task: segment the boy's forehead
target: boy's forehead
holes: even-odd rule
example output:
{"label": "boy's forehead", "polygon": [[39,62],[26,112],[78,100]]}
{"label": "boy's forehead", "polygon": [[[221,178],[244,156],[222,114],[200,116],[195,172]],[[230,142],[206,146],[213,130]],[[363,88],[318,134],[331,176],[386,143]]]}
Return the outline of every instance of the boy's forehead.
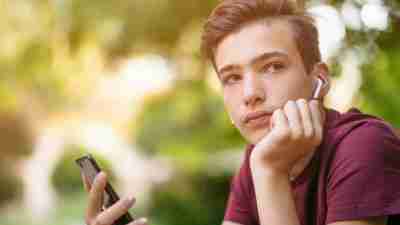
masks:
{"label": "boy's forehead", "polygon": [[228,64],[239,64],[248,63],[258,56],[270,52],[280,52],[285,53],[290,56],[294,54],[297,49],[293,33],[292,26],[286,20],[271,20],[267,21],[258,21],[244,26],[237,31],[233,32],[224,38],[219,44],[215,52],[215,61],[218,69]]}

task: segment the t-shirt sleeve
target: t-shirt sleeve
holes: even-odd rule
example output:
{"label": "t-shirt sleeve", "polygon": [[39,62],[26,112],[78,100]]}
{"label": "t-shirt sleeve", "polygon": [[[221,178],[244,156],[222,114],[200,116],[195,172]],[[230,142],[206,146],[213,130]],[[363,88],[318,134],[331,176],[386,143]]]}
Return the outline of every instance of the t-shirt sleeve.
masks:
{"label": "t-shirt sleeve", "polygon": [[394,133],[390,127],[382,122],[368,122],[350,132],[341,142],[337,148],[328,177],[327,196],[327,202],[328,208],[326,224],[332,223],[338,221],[366,219],[370,217],[396,215],[400,215],[400,140]]}
{"label": "t-shirt sleeve", "polygon": [[245,159],[240,169],[236,174],[232,180],[231,185],[230,192],[226,209],[224,219],[224,221],[228,221],[245,225],[249,225],[253,224],[251,214],[251,201],[249,191],[250,193],[251,177],[250,170],[248,162],[248,154],[246,153]]}

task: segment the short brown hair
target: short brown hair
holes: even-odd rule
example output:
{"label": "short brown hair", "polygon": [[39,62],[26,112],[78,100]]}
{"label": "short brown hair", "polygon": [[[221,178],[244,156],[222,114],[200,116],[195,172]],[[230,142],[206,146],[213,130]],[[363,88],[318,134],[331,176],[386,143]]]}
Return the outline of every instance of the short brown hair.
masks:
{"label": "short brown hair", "polygon": [[204,28],[201,47],[202,51],[206,58],[211,60],[215,69],[216,69],[214,54],[218,45],[226,36],[250,23],[271,18],[279,18],[286,19],[292,25],[295,37],[296,44],[303,61],[306,71],[310,73],[314,64],[321,61],[318,38],[318,32],[314,24],[314,19],[303,10],[303,7],[299,7],[288,0],[222,0],[212,12],[205,23]]}

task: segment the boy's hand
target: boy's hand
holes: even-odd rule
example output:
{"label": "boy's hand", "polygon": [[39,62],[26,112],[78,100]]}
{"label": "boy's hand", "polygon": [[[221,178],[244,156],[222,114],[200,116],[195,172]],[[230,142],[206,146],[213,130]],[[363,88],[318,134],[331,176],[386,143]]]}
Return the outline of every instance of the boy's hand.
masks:
{"label": "boy's hand", "polygon": [[[83,174],[82,175],[82,179],[84,183],[85,188],[89,193],[89,198],[88,207],[86,213],[85,221],[87,225],[113,225],[114,222],[123,215],[128,212],[129,208],[130,208],[134,205],[135,201],[133,197],[122,199],[110,207],[103,211],[101,211],[103,202],[103,196],[104,190],[106,183],[107,178],[105,173],[101,171],[96,177],[93,182],[93,186],[91,187]],[[125,225],[147,225],[147,220],[144,218],[142,218]]]}
{"label": "boy's hand", "polygon": [[274,110],[271,120],[271,130],[260,142],[256,144],[250,158],[250,165],[253,172],[260,171],[278,173],[288,175],[297,160],[301,159],[314,151],[315,149],[322,141],[324,116],[320,107],[320,103],[316,100],[307,101],[303,98],[296,101],[288,101],[283,109]]}

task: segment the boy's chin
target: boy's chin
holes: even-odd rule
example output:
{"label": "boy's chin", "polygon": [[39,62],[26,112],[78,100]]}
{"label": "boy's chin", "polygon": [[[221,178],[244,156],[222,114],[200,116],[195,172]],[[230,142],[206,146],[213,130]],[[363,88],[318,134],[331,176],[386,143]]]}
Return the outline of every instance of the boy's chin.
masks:
{"label": "boy's chin", "polygon": [[261,129],[249,132],[245,135],[244,136],[247,142],[251,144],[256,144],[262,140],[265,136],[267,136],[270,131],[270,129],[268,128],[263,128],[265,129]]}

